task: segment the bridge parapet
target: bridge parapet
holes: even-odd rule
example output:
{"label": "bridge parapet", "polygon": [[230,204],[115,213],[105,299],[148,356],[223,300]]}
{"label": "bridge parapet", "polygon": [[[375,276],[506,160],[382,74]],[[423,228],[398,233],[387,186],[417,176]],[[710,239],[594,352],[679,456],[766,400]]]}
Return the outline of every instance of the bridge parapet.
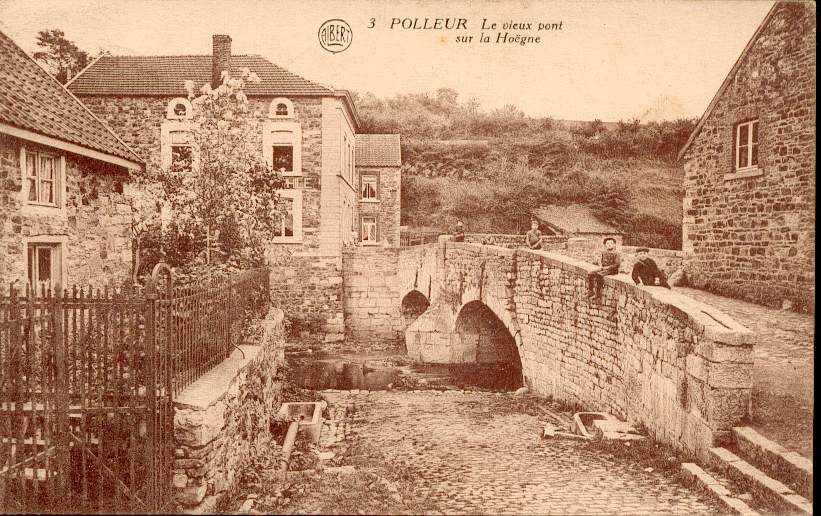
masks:
{"label": "bridge parapet", "polygon": [[[405,337],[409,352],[427,339],[426,332],[439,334],[429,340],[429,349],[465,342],[446,335],[466,303],[481,301],[503,322],[517,343],[525,383],[537,394],[579,404],[593,410],[604,410],[635,423],[642,423],[658,439],[702,454],[746,415],[752,383],[753,346],[751,332],[716,309],[661,287],[638,287],[624,274],[606,277],[602,301],[592,302],[587,299],[587,275],[596,266],[554,253],[440,241],[444,257],[438,290],[438,304],[409,327]],[[438,357],[460,356],[451,349],[435,351]]]}

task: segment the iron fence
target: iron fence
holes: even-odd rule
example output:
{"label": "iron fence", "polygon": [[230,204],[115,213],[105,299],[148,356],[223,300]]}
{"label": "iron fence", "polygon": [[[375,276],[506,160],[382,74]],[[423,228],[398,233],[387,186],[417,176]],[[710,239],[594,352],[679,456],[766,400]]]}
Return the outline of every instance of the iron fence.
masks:
{"label": "iron fence", "polygon": [[18,292],[11,288],[9,295],[0,297],[0,512],[154,512],[166,510],[171,499],[171,478],[173,458],[173,397],[229,354],[245,321],[268,304],[268,270],[247,271],[223,281],[176,288],[169,281],[163,286],[156,278],[145,288],[77,288]]}

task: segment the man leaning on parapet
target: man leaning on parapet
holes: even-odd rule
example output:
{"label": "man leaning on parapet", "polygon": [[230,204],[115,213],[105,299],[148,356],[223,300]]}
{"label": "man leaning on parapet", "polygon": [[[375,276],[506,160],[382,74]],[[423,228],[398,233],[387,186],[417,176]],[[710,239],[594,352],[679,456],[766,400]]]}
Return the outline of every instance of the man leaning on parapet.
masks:
{"label": "man leaning on parapet", "polygon": [[606,249],[601,253],[600,268],[593,271],[588,274],[588,287],[589,293],[588,297],[593,300],[600,300],[604,283],[604,276],[618,274],[621,261],[620,254],[615,251],[616,241],[613,237],[607,237],[602,241]]}
{"label": "man leaning on parapet", "polygon": [[637,285],[640,283],[647,286],[657,286],[656,282],[658,279],[658,285],[670,289],[665,273],[661,271],[653,259],[649,257],[649,249],[645,247],[636,249],[637,259],[631,274],[632,278]]}

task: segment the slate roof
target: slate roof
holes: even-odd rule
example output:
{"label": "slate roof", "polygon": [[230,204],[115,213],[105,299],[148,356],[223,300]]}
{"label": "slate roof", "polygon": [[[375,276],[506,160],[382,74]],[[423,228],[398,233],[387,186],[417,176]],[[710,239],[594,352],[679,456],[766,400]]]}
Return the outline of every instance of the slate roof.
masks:
{"label": "slate roof", "polygon": [[[211,81],[212,55],[178,55],[174,56],[104,56],[94,62],[69,82],[68,88],[77,95],[120,95],[135,96],[146,95],[185,96],[184,82],[193,79],[198,90],[202,85]],[[248,68],[259,76],[262,82],[246,84],[245,92],[249,95],[295,96],[306,95],[334,95],[333,90],[292,73],[276,65],[259,55],[232,55],[231,60],[231,74],[237,76],[243,68]]]}
{"label": "slate roof", "polygon": [[593,215],[588,207],[577,204],[562,206],[551,205],[541,207],[535,211],[536,217],[546,223],[566,233],[587,233],[610,234],[621,234],[622,232],[614,227],[598,219]]}
{"label": "slate roof", "polygon": [[356,166],[382,166],[397,167],[401,166],[401,156],[400,135],[396,134],[356,134]]}
{"label": "slate roof", "polygon": [[7,36],[0,31],[0,123],[84,147],[139,164],[144,162],[102,122],[91,113],[86,106],[69,92],[35,62]]}

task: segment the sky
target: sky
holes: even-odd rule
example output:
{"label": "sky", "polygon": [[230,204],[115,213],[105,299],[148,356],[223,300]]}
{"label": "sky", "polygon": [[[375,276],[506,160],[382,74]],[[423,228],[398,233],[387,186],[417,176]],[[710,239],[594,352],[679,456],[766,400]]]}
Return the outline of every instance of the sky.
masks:
{"label": "sky", "polygon": [[[487,111],[511,103],[532,116],[551,116],[558,119],[613,121],[638,117],[645,119],[701,116],[729,70],[772,5],[772,0],[697,1],[693,0],[553,1],[440,1],[190,0],[0,0],[0,29],[28,52],[34,52],[37,31],[59,27],[82,49],[95,53],[102,48],[116,55],[210,54],[212,34],[230,34],[233,54],[259,54],[297,74],[320,83],[385,97],[403,93],[433,92],[446,86],[459,92],[461,101],[474,96]],[[335,18],[347,21],[354,35],[349,49],[331,54],[319,46],[317,31],[324,21]],[[419,30],[398,28],[407,17],[422,27],[425,18],[466,18],[466,30]],[[540,38],[540,42],[523,45],[495,42],[499,32]],[[532,23],[531,30],[501,27],[505,22]],[[560,23],[562,30],[538,31],[538,23]],[[473,36],[471,43],[456,42],[457,36]],[[497,28],[482,30],[483,21],[497,24]],[[482,32],[491,39],[491,43],[479,43]]]}

